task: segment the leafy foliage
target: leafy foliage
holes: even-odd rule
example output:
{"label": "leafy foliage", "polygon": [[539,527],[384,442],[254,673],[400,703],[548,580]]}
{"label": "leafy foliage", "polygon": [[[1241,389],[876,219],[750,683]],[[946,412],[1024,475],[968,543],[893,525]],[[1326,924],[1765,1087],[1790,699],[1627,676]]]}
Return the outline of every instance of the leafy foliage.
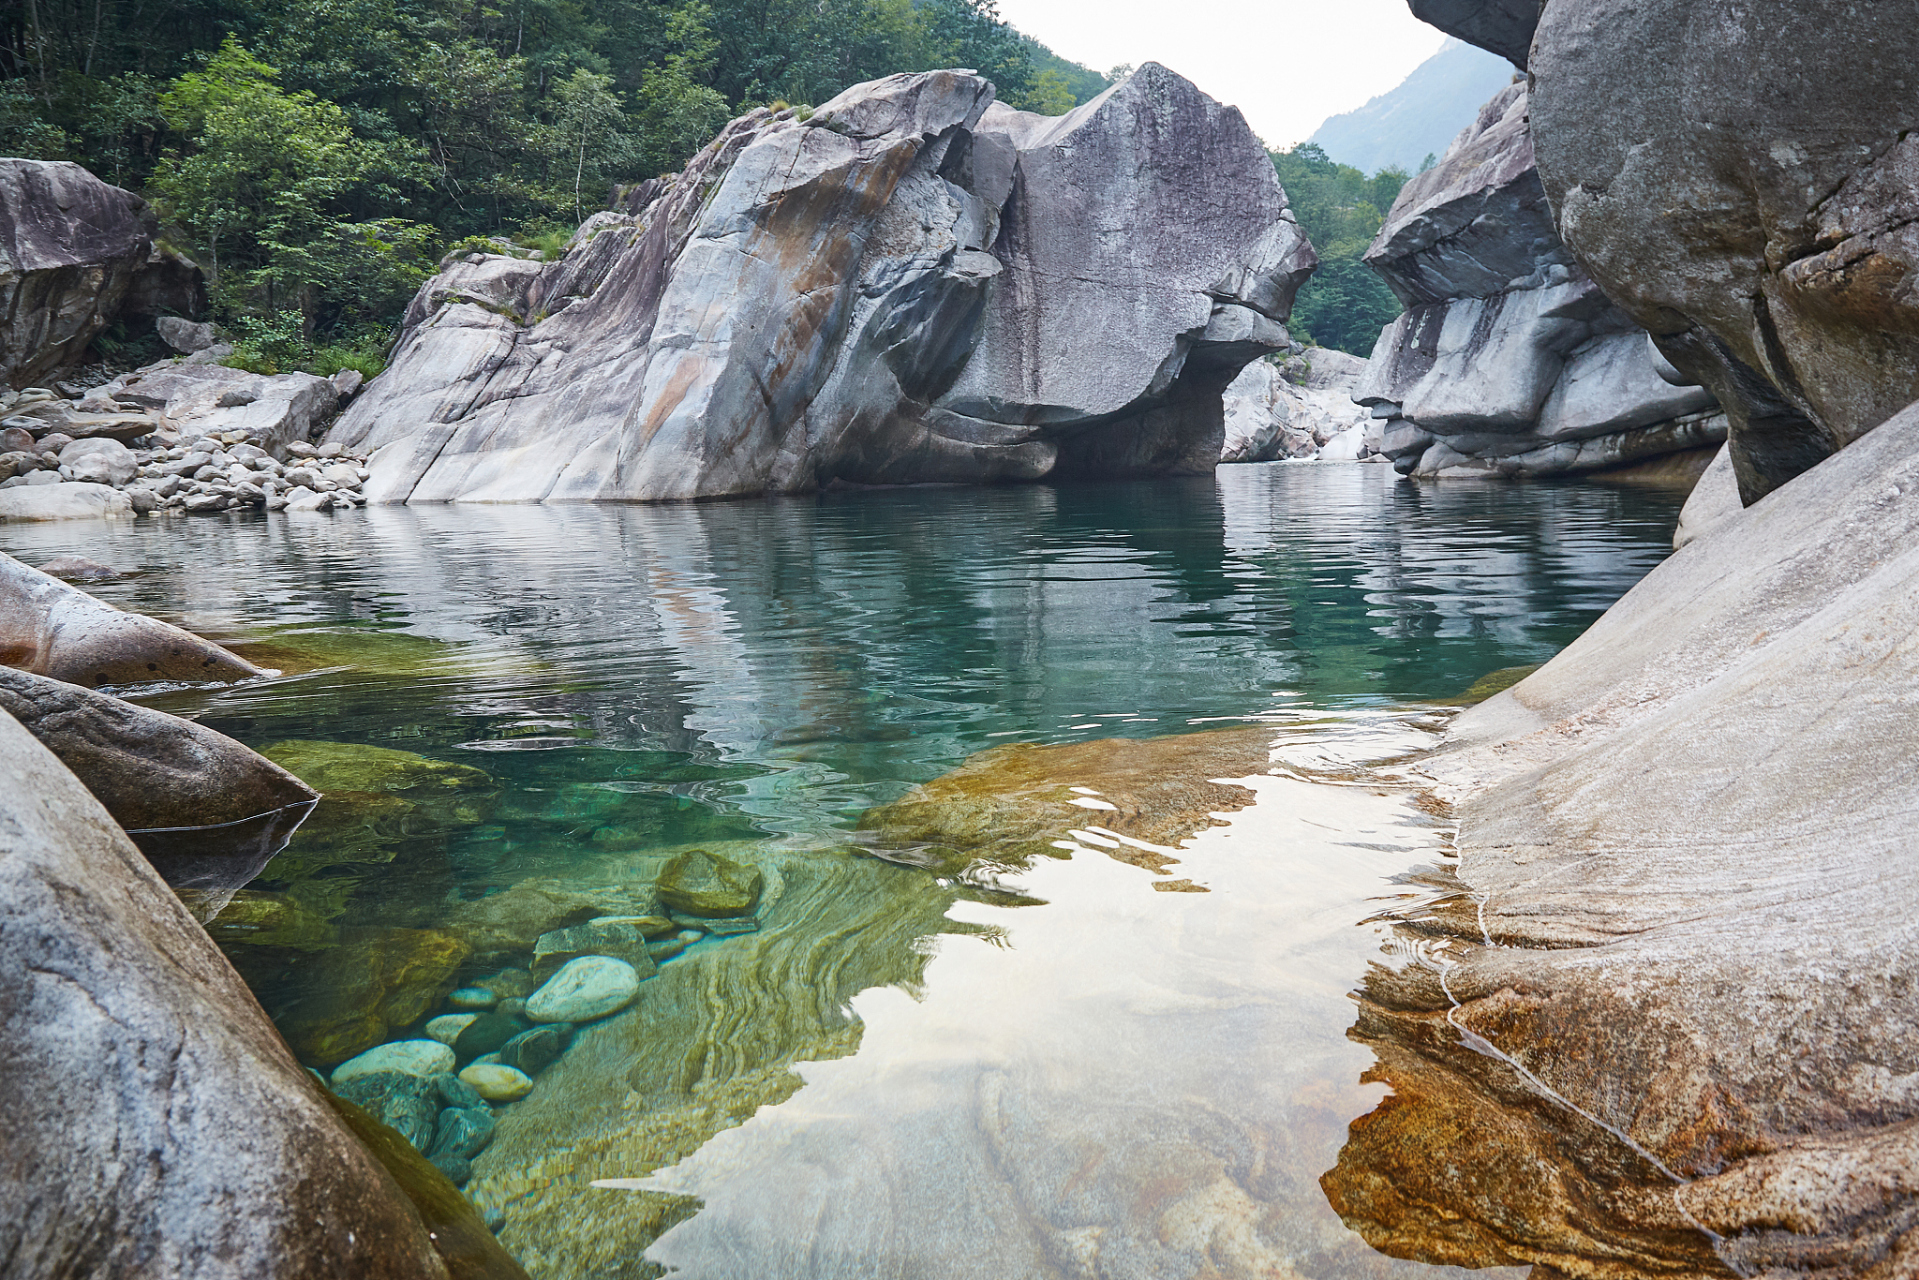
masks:
{"label": "leafy foliage", "polygon": [[206,254],[211,288],[224,312],[297,310],[309,334],[317,322],[334,330],[389,314],[424,280],[430,228],[398,218],[370,216],[372,210],[403,203],[407,187],[425,184],[428,174],[417,147],[401,140],[373,142],[356,137],[344,109],[304,91],[286,92],[276,82],[278,73],[229,38],[200,71],[182,75],[158,101],[164,118],[185,144],[179,153],[162,158],[151,177],[152,190]]}
{"label": "leafy foliage", "polygon": [[1370,354],[1380,330],[1400,314],[1400,302],[1361,259],[1410,175],[1398,168],[1386,168],[1369,178],[1357,168],[1334,163],[1318,145],[1307,142],[1271,157],[1300,224],[1308,232],[1322,264],[1296,297],[1290,327],[1296,337],[1362,356]]}

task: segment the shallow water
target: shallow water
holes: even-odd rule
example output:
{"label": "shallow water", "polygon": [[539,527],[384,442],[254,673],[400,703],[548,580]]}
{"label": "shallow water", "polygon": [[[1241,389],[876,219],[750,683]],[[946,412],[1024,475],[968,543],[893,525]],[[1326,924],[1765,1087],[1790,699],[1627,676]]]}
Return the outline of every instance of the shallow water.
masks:
{"label": "shallow water", "polygon": [[[146,696],[283,758],[331,768],[316,821],[213,928],[297,1047],[324,1067],[357,1037],[404,1038],[451,985],[525,960],[475,922],[517,885],[638,903],[673,852],[698,845],[763,872],[756,934],[704,938],[662,964],[632,1009],[586,1029],[525,1100],[500,1109],[499,1137],[475,1163],[469,1195],[506,1216],[503,1240],[541,1277],[656,1274],[644,1253],[691,1276],[1364,1276],[1432,1271],[1374,1255],[1332,1215],[1315,1181],[1383,1090],[1357,1082],[1371,1055],[1345,1038],[1351,989],[1396,946],[1370,916],[1424,889],[1417,869],[1445,862],[1444,827],[1387,782],[1356,785],[1347,763],[1419,748],[1426,728],[1393,708],[1455,697],[1488,672],[1545,661],[1666,554],[1677,496],[1571,485],[1408,485],[1380,466],[1238,466],[1206,479],[1074,488],[898,491],[718,505],[614,508],[429,508],[5,529],[4,548],[30,562],[74,552],[139,572],[96,593],[217,637],[271,642],[248,652],[299,675],[232,689]],[[1205,777],[1193,813],[1133,813],[1134,778],[1063,775],[1020,803],[1064,858],[966,883],[951,875],[954,849],[854,828],[863,815],[992,747],[1155,737],[1267,721],[1278,761],[1208,829]],[[1154,893],[1124,824],[1193,818],[1168,873],[1208,893]],[[355,756],[287,741],[364,744],[415,756]],[[1263,751],[1233,773],[1264,774]]]}

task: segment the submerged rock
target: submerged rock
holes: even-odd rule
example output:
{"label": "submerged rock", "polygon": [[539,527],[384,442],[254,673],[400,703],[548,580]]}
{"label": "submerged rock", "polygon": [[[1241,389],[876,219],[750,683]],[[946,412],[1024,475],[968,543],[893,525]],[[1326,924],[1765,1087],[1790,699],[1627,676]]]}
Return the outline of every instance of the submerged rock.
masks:
{"label": "submerged rock", "polygon": [[340,1118],[324,1091],[294,1060],[246,987],[105,811],[48,751],[4,714],[0,716],[0,900],[0,1088],[8,1117],[0,1132],[0,1255],[18,1280],[150,1271],[158,1258],[174,1274],[237,1279],[358,1275],[445,1280],[456,1257],[463,1276],[523,1276],[497,1245],[462,1232],[473,1211],[434,1199],[432,1186],[392,1175]]}
{"label": "submerged rock", "polygon": [[[604,915],[642,914],[650,904],[623,887],[592,888],[550,878],[529,878],[501,891],[457,906],[444,927],[467,942],[478,956],[494,956],[532,952],[541,936]],[[504,996],[530,994],[534,985],[525,970],[516,970],[503,986],[500,977],[479,982]],[[527,983],[524,990],[514,989],[521,980]]]}
{"label": "submerged rock", "polygon": [[676,499],[810,490],[833,483],[977,482],[1207,472],[1220,456],[1222,389],[1249,359],[1283,346],[1292,296],[1315,262],[1262,148],[1241,117],[1151,62],[1093,102],[1057,119],[1007,110],[981,77],[951,70],[896,76],[851,88],[807,118],[761,108],[733,122],[677,176],[642,187],[622,211],[595,214],[551,263],[476,254],[452,262],[415,297],[391,365],[343,415],[328,439],[378,451],[368,492],[379,501]]}
{"label": "submerged rock", "polygon": [[452,1049],[436,1040],[416,1039],[383,1044],[343,1062],[332,1071],[330,1081],[337,1089],[359,1078],[387,1074],[428,1078],[452,1071],[455,1061]]}
{"label": "submerged rock", "polygon": [[555,1023],[537,1027],[519,1034],[498,1048],[501,1062],[530,1076],[537,1075],[556,1060],[571,1041],[574,1028],[568,1023]]}
{"label": "submerged rock", "polygon": [[524,1097],[533,1090],[533,1082],[529,1076],[513,1067],[498,1063],[475,1063],[461,1071],[459,1078],[490,1102],[512,1102]]}
{"label": "submerged rock", "polygon": [[1567,242],[1611,298],[1653,333],[1670,362],[1716,392],[1732,419],[1732,460],[1744,503],[1753,502],[1919,399],[1919,298],[1911,284],[1919,259],[1919,86],[1919,10],[1908,0],[1851,12],[1778,0],[1742,0],[1727,7],[1694,0],[1569,0],[1549,6],[1535,37],[1533,122],[1540,174]]}
{"label": "submerged rock", "polygon": [[1613,305],[1560,241],[1534,159],[1527,88],[1516,83],[1493,98],[1434,168],[1408,181],[1365,257],[1409,309],[1383,331],[1353,397],[1384,420],[1381,448],[1402,472],[1423,476],[1526,476],[1591,472],[1718,445],[1727,428],[1711,394],[1667,366],[1638,324]]}
{"label": "submerged rock", "polygon": [[697,848],[676,854],[662,870],[656,887],[661,901],[672,910],[694,917],[731,917],[750,914],[759,903],[764,879],[758,868]]}
{"label": "submerged rock", "polygon": [[[157,681],[230,681],[264,676],[266,671],[214,644],[167,623],[115,608],[47,574],[0,553],[0,664],[70,683],[89,686],[129,684]],[[17,490],[0,493],[0,506],[10,494],[28,491]]]}
{"label": "submerged rock", "polygon": [[623,1009],[637,996],[641,976],[630,963],[609,957],[591,956],[570,961],[527,999],[526,1016],[536,1023],[576,1023],[592,1021]]}
{"label": "submerged rock", "polygon": [[1919,870],[1911,856],[1919,783],[1910,696],[1919,672],[1919,405],[1748,507],[1706,527],[1541,671],[1456,720],[1449,752],[1424,766],[1458,802],[1461,896],[1416,927],[1448,938],[1437,962],[1369,977],[1355,1036],[1376,1046],[1389,1099],[1355,1126],[1326,1189],[1348,1223],[1387,1253],[1462,1266],[1533,1263],[1563,1274],[1897,1275],[1912,1245],[1912,1181],[1919,1176],[1919,999]]}
{"label": "submerged rock", "polygon": [[570,961],[588,955],[610,956],[631,963],[642,976],[650,976],[656,966],[647,951],[647,938],[633,923],[618,919],[598,919],[584,924],[544,934],[535,943],[531,972],[536,980],[544,980]]}
{"label": "submerged rock", "polygon": [[[462,942],[434,929],[344,929],[340,943],[316,954],[292,954],[299,971],[293,995],[282,998],[269,991],[265,1002],[294,1049],[306,1060],[323,1065],[337,1064],[372,1050],[396,1030],[414,1025],[452,987],[454,975],[470,953]],[[408,1042],[444,1048],[449,1070],[454,1062],[453,1050],[433,1040]],[[243,957],[250,974],[254,968],[250,957]]]}
{"label": "submerged rock", "polygon": [[1178,862],[1178,842],[1215,823],[1212,814],[1250,805],[1253,792],[1216,780],[1267,772],[1273,731],[1265,725],[1146,739],[1108,739],[1052,746],[1007,745],[980,752],[951,772],[914,788],[898,800],[869,810],[859,822],[891,856],[957,873],[974,863],[1017,868],[1035,856],[1056,856],[1090,830],[1082,845],[1157,873]]}

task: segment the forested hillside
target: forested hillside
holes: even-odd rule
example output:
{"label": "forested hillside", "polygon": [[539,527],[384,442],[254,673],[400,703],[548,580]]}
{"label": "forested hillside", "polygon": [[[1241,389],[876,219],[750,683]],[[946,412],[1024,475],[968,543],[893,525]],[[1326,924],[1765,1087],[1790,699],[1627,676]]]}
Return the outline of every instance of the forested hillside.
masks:
{"label": "forested hillside", "polygon": [[0,17],[0,154],[73,160],[152,199],[181,247],[208,268],[220,318],[265,345],[379,344],[420,279],[448,247],[471,235],[502,235],[549,247],[603,201],[611,185],[675,170],[734,114],[760,103],[820,103],[850,84],[897,72],[966,65],[987,74],[1011,106],[1060,113],[1104,90],[1106,77],[1062,60],[998,19],[993,0],[218,0],[25,0]]}
{"label": "forested hillside", "polygon": [[1290,327],[1295,337],[1362,356],[1370,355],[1381,328],[1400,314],[1400,302],[1361,258],[1410,175],[1402,168],[1385,168],[1370,177],[1353,166],[1335,163],[1318,144],[1305,143],[1271,157],[1300,224],[1307,232],[1321,260],[1318,269],[1296,297]]}

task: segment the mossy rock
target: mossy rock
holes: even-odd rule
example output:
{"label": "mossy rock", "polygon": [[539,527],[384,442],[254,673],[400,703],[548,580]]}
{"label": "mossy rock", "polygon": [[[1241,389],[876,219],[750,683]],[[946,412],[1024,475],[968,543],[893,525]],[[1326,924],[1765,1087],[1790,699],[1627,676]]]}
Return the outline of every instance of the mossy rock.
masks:
{"label": "mossy rock", "polygon": [[475,954],[483,956],[531,953],[538,939],[545,934],[603,916],[649,916],[658,914],[653,896],[644,886],[616,884],[586,888],[575,882],[535,876],[501,891],[458,905],[443,926],[471,946]]}
{"label": "mossy rock", "polygon": [[438,930],[385,929],[344,940],[340,945],[314,954],[300,965],[297,994],[269,1009],[288,1042],[304,1060],[330,1067],[387,1040],[393,1031],[414,1024],[453,987],[455,974],[472,950],[463,940]]}
{"label": "mossy rock", "polygon": [[370,1116],[363,1109],[323,1088],[322,1093],[343,1124],[379,1162],[414,1207],[451,1280],[530,1280],[525,1271],[503,1248],[472,1203],[450,1181],[397,1131]]}
{"label": "mossy rock", "polygon": [[350,628],[332,629],[288,628],[269,631],[253,638],[227,641],[226,646],[256,665],[292,674],[343,667],[375,675],[415,676],[458,663],[461,646],[406,632]]}
{"label": "mossy rock", "polygon": [[756,867],[713,854],[704,849],[690,849],[675,855],[663,868],[656,886],[661,901],[669,908],[684,915],[705,918],[739,917],[752,914],[759,904],[764,882],[762,872]]}
{"label": "mossy rock", "polygon": [[[954,770],[862,815],[858,827],[912,860],[957,875],[976,862],[1019,869],[1036,856],[1058,856],[1070,830],[1096,826],[1168,850],[1217,821],[1210,815],[1250,805],[1252,791],[1212,780],[1267,772],[1273,728],[1262,725],[1144,739],[1107,739],[1050,746],[1015,744],[992,748],[970,758]],[[1101,849],[1111,857],[1158,872],[1178,861],[1173,854],[1116,842],[1117,847]]]}
{"label": "mossy rock", "polygon": [[[394,794],[447,813],[463,822],[483,821],[486,808],[478,799],[499,789],[491,774],[472,766],[431,759],[416,753],[363,744],[307,740],[285,740],[263,748],[260,753],[322,793],[340,792]],[[458,812],[463,809],[474,811],[478,817]]]}
{"label": "mossy rock", "polygon": [[344,910],[344,895],[334,895],[341,899],[317,910],[294,894],[241,889],[206,927],[210,937],[223,946],[257,946],[307,951],[322,950],[338,943],[338,931],[331,921]]}

